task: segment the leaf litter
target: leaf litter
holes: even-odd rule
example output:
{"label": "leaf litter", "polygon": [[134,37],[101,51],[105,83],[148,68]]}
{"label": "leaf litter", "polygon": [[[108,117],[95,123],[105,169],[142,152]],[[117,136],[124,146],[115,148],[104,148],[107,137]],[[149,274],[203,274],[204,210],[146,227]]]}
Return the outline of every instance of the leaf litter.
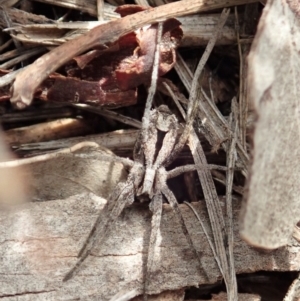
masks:
{"label": "leaf litter", "polygon": [[[261,177],[266,180],[270,177],[264,176],[264,172],[252,167],[249,177],[248,173],[248,138],[250,132],[249,120],[246,120],[248,114],[250,118],[253,113],[252,103],[255,104],[257,97],[254,92],[249,94],[251,102],[248,110],[247,89],[244,88],[248,84],[249,90],[257,85],[261,88],[264,82],[260,76],[253,75],[256,64],[251,65],[248,78],[258,80],[255,85],[250,80],[246,81],[245,70],[248,68],[244,58],[246,57],[249,47],[244,47],[250,44],[253,36],[243,36],[241,27],[247,18],[243,15],[243,9],[235,11],[235,15],[228,16],[237,22],[235,25],[240,31],[237,34],[238,49],[233,46],[234,40],[229,43],[232,45],[224,46],[224,31],[216,42],[208,64],[205,66],[205,72],[202,73],[199,88],[195,90],[196,98],[200,100],[198,104],[199,108],[194,125],[194,130],[189,131],[189,146],[191,147],[192,155],[189,152],[186,147],[173,164],[175,168],[183,163],[186,164],[186,169],[193,163],[192,156],[193,156],[201,183],[201,188],[198,181],[190,182],[191,177],[184,176],[180,186],[187,186],[185,188],[177,189],[179,182],[174,180],[169,182],[175,188],[174,192],[179,203],[189,198],[206,199],[206,207],[197,208],[197,204],[190,204],[203,216],[207,209],[211,225],[206,224],[205,227],[208,228],[208,234],[212,239],[211,243],[216,249],[212,252],[205,241],[207,239],[198,237],[199,235],[193,234],[193,229],[187,225],[189,231],[197,249],[202,255],[206,252],[213,258],[213,252],[217,263],[211,271],[214,271],[214,277],[206,275],[209,274],[209,265],[204,265],[205,272],[201,271],[199,279],[199,270],[194,271],[196,276],[186,282],[183,279],[176,284],[165,280],[166,286],[156,286],[156,289],[151,291],[151,286],[155,287],[155,280],[163,275],[162,271],[167,268],[161,269],[156,267],[156,277],[152,276],[149,290],[150,294],[160,293],[169,289],[175,293],[171,293],[169,298],[179,298],[178,300],[191,300],[198,294],[206,295],[201,287],[202,285],[215,282],[216,287],[221,287],[216,281],[220,277],[224,278],[228,295],[214,295],[212,300],[243,300],[243,298],[248,298],[247,300],[254,300],[250,298],[266,298],[269,300],[282,300],[289,283],[281,281],[280,291],[282,292],[276,296],[268,292],[268,283],[275,283],[277,276],[274,274],[265,275],[261,276],[254,271],[294,271],[298,269],[295,263],[297,245],[291,236],[292,230],[289,233],[287,236],[286,231],[281,234],[283,238],[281,243],[275,238],[276,243],[272,245],[272,248],[285,244],[285,247],[264,256],[258,251],[251,249],[244,243],[240,241],[236,229],[233,236],[232,230],[235,229],[239,212],[239,209],[234,211],[235,203],[241,194],[243,194],[242,186],[244,185],[245,177],[249,177],[248,191],[248,202],[244,204],[244,212],[252,212],[249,206],[258,206],[251,200],[251,196],[259,192],[250,186]],[[28,51],[26,56],[22,56],[26,50],[22,49],[18,41],[18,31],[21,29],[12,22],[27,23],[34,19],[34,23],[52,23],[60,24],[51,17],[40,17],[31,12],[24,14],[25,9],[22,5],[17,9],[10,6],[16,3],[1,6],[1,12],[7,20],[3,27],[10,27],[7,31],[11,36],[13,40],[8,39],[5,35],[2,45],[0,45],[2,53],[12,47],[12,40],[19,50],[1,57],[4,62],[2,68],[8,69],[15,65],[19,70],[1,70],[0,85],[0,98],[2,102],[3,118],[3,125],[5,130],[23,127],[25,132],[28,123],[38,125],[41,121],[57,120],[58,123],[66,117],[65,115],[80,118],[84,121],[86,128],[92,129],[89,134],[76,142],[95,141],[100,142],[104,134],[110,139],[108,143],[109,147],[126,157],[131,156],[134,139],[133,138],[131,144],[123,144],[122,137],[130,133],[129,126],[140,127],[140,122],[133,120],[140,117],[143,110],[142,97],[145,98],[146,90],[140,84],[149,85],[153,58],[151,58],[151,49],[155,45],[155,42],[146,43],[143,44],[142,31],[134,37],[134,34],[130,33],[129,27],[123,33],[128,30],[127,40],[124,37],[115,42],[115,39],[101,40],[102,45],[92,41],[92,44],[86,44],[79,52],[76,50],[76,42],[64,44],[65,49],[70,49],[65,45],[73,45],[73,51],[64,51],[61,56],[67,56],[57,61],[53,60],[53,54],[61,48],[55,48],[48,55],[50,57],[50,65],[41,59],[30,65],[32,58],[38,58],[38,53],[48,51],[40,46],[39,41],[29,36],[31,45],[24,44]],[[97,187],[95,190],[88,187],[91,184],[97,186],[96,176],[93,173],[91,166],[97,165],[98,162],[101,170],[101,162],[97,156],[97,151],[94,154],[91,147],[87,151],[73,152],[74,139],[61,136],[62,139],[42,142],[47,139],[45,134],[43,140],[26,146],[23,143],[19,143],[17,137],[9,141],[14,141],[13,146],[17,154],[21,157],[30,155],[28,150],[31,149],[31,155],[40,153],[48,150],[59,149],[61,144],[67,147],[66,152],[70,154],[56,152],[25,159],[16,160],[14,163],[17,167],[25,165],[40,165],[42,169],[36,174],[41,175],[40,179],[37,177],[31,181],[40,189],[39,201],[52,200],[45,211],[45,218],[51,212],[51,205],[54,211],[58,203],[55,199],[58,199],[61,193],[61,202],[68,203],[66,198],[78,193],[86,193],[89,190],[89,197],[79,197],[78,200],[86,200],[88,202],[93,199],[93,194],[101,195]],[[164,102],[175,112],[183,123],[182,117],[180,117],[179,111],[183,117],[184,109],[188,102],[186,97],[187,91],[191,96],[191,82],[193,77],[195,63],[193,58],[196,52],[186,48],[179,50],[175,59],[175,49],[181,38],[175,42],[171,34],[169,40],[175,43],[167,45],[172,48],[168,55],[162,54],[161,56],[167,59],[167,64],[161,62],[160,76],[167,72],[174,66],[174,68],[179,76],[177,78],[173,70],[163,78],[158,78],[158,92],[155,98],[155,107]],[[56,288],[52,294],[49,284],[44,287],[51,299],[59,299],[80,283],[82,296],[91,300],[101,295],[104,301],[118,291],[120,295],[129,296],[126,300],[143,292],[139,288],[141,286],[133,286],[134,277],[128,283],[114,280],[115,286],[107,286],[102,292],[96,291],[91,287],[82,287],[80,280],[75,280],[61,290]],[[278,231],[276,226],[261,226],[262,222],[256,223],[257,213],[251,215],[247,213],[246,218],[242,220],[242,235],[254,245],[259,245],[260,247],[270,248],[270,244],[263,244],[261,241],[273,241],[269,235],[267,240],[264,235],[257,235],[257,231],[262,231],[263,234],[267,230]],[[254,279],[254,283],[264,279],[265,290],[262,292],[255,291],[261,297],[237,294],[235,278],[237,273],[237,283],[241,286],[243,276],[240,274],[252,271],[253,275],[248,277],[248,288],[252,287],[249,279]],[[239,93],[238,104],[233,96],[237,96],[238,82],[235,81],[233,72],[230,79],[222,74],[222,65],[225,61],[232,63],[231,69],[238,69],[238,50],[242,68],[236,72],[240,74],[240,93]],[[71,266],[71,262],[62,264],[66,267],[60,270],[55,263],[48,265],[50,273],[57,273],[57,284],[59,280],[68,269],[67,266]],[[255,49],[258,49],[257,45],[263,45],[266,42],[262,41],[263,31],[258,31],[250,57],[255,62]],[[294,3],[283,6],[286,13],[282,18],[288,23],[294,17]],[[24,113],[15,111],[7,102],[11,95],[9,90],[12,85],[14,86],[12,101],[19,108],[31,105]],[[96,271],[92,271],[92,275],[99,276],[99,268],[102,267],[110,271],[111,277],[118,277],[111,262],[107,266],[101,262]],[[293,229],[297,222],[297,203],[293,203],[294,205],[284,205],[286,210],[291,210],[295,212],[295,218],[290,221],[289,229]],[[34,267],[39,261],[43,264],[42,258],[45,260],[45,253],[31,261],[27,267],[33,272],[33,278],[29,276],[28,279],[34,279],[35,268]],[[196,11],[203,10],[197,1],[183,1],[182,8],[185,4],[190,4],[189,7],[190,10],[185,13],[191,12],[194,9]],[[278,10],[278,4],[276,0],[269,2],[264,10],[264,14]],[[285,300],[291,300],[297,296],[297,279],[291,288]],[[153,23],[160,13],[156,16],[154,11],[152,16],[149,19],[145,13],[140,15],[146,17],[135,24]],[[78,236],[75,222],[73,228],[60,229],[60,225],[56,224],[56,231],[66,231],[64,235],[69,235],[72,232]],[[174,4],[174,11],[164,13],[164,6],[160,8],[167,17],[180,15],[181,8]],[[225,7],[225,3],[208,3],[205,11]],[[261,7],[257,4],[248,4],[244,7],[244,12],[252,11],[249,7],[255,8],[254,11],[260,11]],[[259,152],[260,147],[268,149],[263,142],[255,143],[251,153]],[[255,126],[254,138],[262,134],[262,130],[257,130],[264,117],[261,117]],[[237,250],[240,244],[244,251],[241,254],[246,258],[251,258],[250,253],[252,252],[252,260],[243,261]],[[269,210],[254,209],[262,214],[264,222],[267,222]],[[149,300],[167,300],[167,295],[149,296]],[[95,73],[104,71],[111,76],[108,80],[103,76],[95,77]],[[64,184],[63,178],[70,182],[73,181],[75,189],[74,191]],[[273,204],[268,207],[277,210],[275,204],[279,203],[272,196],[268,197]],[[265,24],[272,24],[266,16],[260,20],[262,29]],[[46,176],[53,174],[55,179],[55,174],[57,175],[57,182],[50,183]],[[290,158],[290,162],[296,162],[299,158],[297,148],[293,148],[295,151],[295,157]],[[277,60],[271,57],[263,63],[270,63],[268,68],[272,70],[272,64]],[[191,295],[193,288],[183,289],[201,284],[196,294]],[[104,5],[104,16],[111,15],[107,4]],[[49,183],[48,193],[53,193],[53,196],[41,193],[46,192],[43,188]],[[245,4],[243,1],[232,2],[226,6]],[[47,71],[40,71],[38,62],[42,62],[43,68],[47,66]],[[245,228],[248,219],[256,227]],[[221,195],[226,195],[226,200],[223,203],[218,200]],[[111,113],[103,108],[120,108]],[[297,178],[297,170],[292,171],[292,179]],[[194,261],[182,261],[186,267]],[[262,166],[264,164],[256,163],[257,159],[252,156],[253,164],[258,164]],[[261,186],[271,187],[262,181],[258,181]],[[151,26],[145,29],[143,34],[151,31]],[[130,53],[122,59],[122,51]],[[112,64],[110,62],[122,61],[121,65]],[[166,204],[162,212],[162,219],[164,220]],[[29,206],[29,212],[39,209]],[[185,205],[180,205],[180,210],[185,212]],[[115,86],[107,85],[107,82],[113,81]],[[96,36],[97,29],[91,31],[93,36]],[[297,187],[297,182],[290,183],[292,187]],[[164,246],[164,238],[159,246],[159,249]],[[132,41],[132,48],[129,47],[128,38]],[[286,172],[285,166],[279,168],[282,172]],[[98,89],[104,97],[93,91]],[[85,226],[85,233],[88,233],[89,225]],[[193,224],[202,229],[196,220]],[[140,269],[145,261],[141,260],[139,264]],[[71,250],[65,245],[61,250]],[[255,242],[255,237],[259,237],[260,243]],[[64,18],[67,18],[72,12],[67,12]],[[26,237],[17,238],[26,241],[29,239]],[[51,167],[58,170],[52,174]],[[290,279],[295,278],[295,274],[290,274]],[[111,24],[122,24],[122,20]],[[126,8],[142,10],[142,8],[131,8],[130,6]],[[91,49],[94,42],[97,49]],[[142,73],[136,72],[142,66]],[[128,125],[122,128],[120,122]],[[110,192],[110,186],[103,188]],[[37,224],[36,229],[41,229],[41,225]],[[207,260],[208,257],[203,255],[203,261]],[[262,109],[255,107],[256,113]],[[297,127],[293,128],[297,137]],[[80,102],[86,104],[81,106],[76,103]],[[297,27],[294,27],[294,32],[298,33]],[[278,63],[280,71],[283,64]],[[42,289],[38,298],[43,296]],[[32,204],[33,206],[41,206],[42,204]],[[220,271],[218,273],[216,268],[218,264]],[[10,132],[11,137],[17,132]],[[8,163],[1,163],[1,168]],[[72,254],[76,253],[73,245]],[[264,258],[264,263],[257,264]],[[20,293],[11,288],[13,293]],[[45,230],[40,232],[47,236]],[[40,246],[33,251],[37,253]],[[207,17],[205,14],[199,16],[204,18]],[[136,20],[133,17],[125,20]],[[278,101],[275,101],[276,105],[271,108],[276,108]],[[118,182],[113,175],[114,183]],[[29,289],[25,281],[23,285]],[[103,28],[109,28],[107,25],[103,25]],[[132,28],[140,27],[134,24]],[[35,72],[30,75],[30,69]],[[35,100],[32,102],[32,96],[35,96]],[[56,6],[53,7],[61,14]],[[167,230],[168,224],[163,225]],[[293,113],[291,120],[295,120]],[[276,137],[272,141],[279,141]],[[74,170],[78,169],[78,176]],[[136,237],[140,237],[137,230]],[[22,41],[21,35],[19,35],[19,40]],[[144,60],[148,57],[149,63]],[[36,77],[39,71],[41,76]],[[102,117],[99,122],[99,113]],[[48,131],[51,131],[50,122]],[[248,31],[243,27],[244,33]],[[15,84],[12,83],[17,76]],[[35,160],[42,160],[41,162],[35,162]],[[173,260],[172,266],[176,268]],[[122,39],[125,39],[122,47]],[[171,56],[173,59],[170,61],[168,60]],[[16,64],[23,62],[21,66]],[[87,84],[90,81],[94,85]],[[85,174],[91,174],[90,178]],[[77,246],[77,249],[80,248],[80,243]],[[139,276],[136,279],[144,279]],[[216,13],[217,18],[221,15]],[[176,102],[175,106],[171,99]],[[58,238],[53,236],[54,241]],[[251,31],[254,34],[255,28]],[[80,33],[73,32],[80,36]],[[138,37],[138,44],[135,39]],[[147,57],[143,58],[142,53]],[[297,56],[294,56],[297,63]],[[122,129],[122,132],[115,130]],[[159,264],[159,257],[156,259]],[[99,32],[103,32],[99,27]],[[37,34],[39,29],[35,29]],[[272,95],[272,90],[268,90]],[[272,189],[267,190],[272,193]],[[233,212],[231,202],[233,202]],[[289,219],[284,219],[284,223]],[[49,230],[48,234],[53,233]],[[103,98],[106,98],[103,104]],[[75,158],[78,158],[77,164]],[[103,174],[106,174],[105,168]],[[211,203],[207,201],[214,200]],[[230,264],[225,262],[229,260]],[[279,82],[282,80],[278,77]],[[125,215],[128,214],[126,209]],[[235,29],[232,27],[233,33]],[[88,41],[86,33],[86,41]],[[104,70],[100,70],[102,66]],[[282,74],[286,74],[283,70]],[[121,148],[117,146],[123,145]],[[219,167],[223,165],[223,169]],[[258,201],[259,197],[255,197]],[[59,5],[59,0],[56,5]],[[100,109],[99,106],[104,106]],[[191,171],[188,174],[194,173]],[[260,175],[254,176],[257,173]],[[218,253],[223,248],[225,249]],[[289,91],[286,92],[289,95]],[[50,216],[46,220],[49,220]]]}

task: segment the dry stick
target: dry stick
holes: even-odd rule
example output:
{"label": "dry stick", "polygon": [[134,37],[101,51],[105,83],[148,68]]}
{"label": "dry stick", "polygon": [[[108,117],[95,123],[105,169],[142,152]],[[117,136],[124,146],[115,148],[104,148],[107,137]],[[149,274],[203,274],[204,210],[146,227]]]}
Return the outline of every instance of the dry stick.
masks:
{"label": "dry stick", "polygon": [[[216,261],[220,263],[221,268],[220,270],[223,276],[224,280],[229,296],[235,296],[236,294],[236,288],[232,283],[228,260],[224,243],[224,241],[226,234],[225,224],[219,200],[213,181],[211,173],[207,169],[203,169],[199,166],[207,165],[207,161],[203,149],[199,140],[193,128],[189,137],[189,144],[195,163],[196,163],[198,175],[200,180],[204,195],[208,211],[209,217],[211,224],[213,236],[214,236],[215,248],[217,255]],[[201,88],[199,88],[195,91],[193,91],[197,96],[201,94]],[[224,18],[224,11],[223,13],[220,22],[223,22],[222,18]],[[234,297],[230,301],[235,301],[238,300]],[[219,31],[216,31],[216,35],[218,35]]]}
{"label": "dry stick", "polygon": [[[206,120],[205,124],[204,126],[205,130],[204,134],[206,138],[212,146],[221,145],[226,151],[226,145],[223,141],[227,140],[227,131],[224,129],[228,129],[228,125],[224,117],[220,113],[218,109],[212,101],[204,95],[199,95],[200,99],[199,104],[199,109],[198,114],[201,120]],[[179,76],[187,89],[190,90],[193,77],[192,73],[180,55],[179,55],[176,63],[175,68]]]}
{"label": "dry stick", "polygon": [[137,138],[139,130],[119,130],[115,131],[101,134],[90,135],[83,137],[74,137],[50,141],[34,143],[22,144],[14,147],[16,150],[28,152],[48,152],[51,150],[55,150],[63,148],[67,148],[84,141],[89,141],[94,142],[101,145],[106,148],[119,152],[123,150],[130,150],[131,153]]}
{"label": "dry stick", "polygon": [[77,144],[71,147],[60,150],[55,152],[37,156],[30,158],[21,159],[3,162],[0,162],[0,168],[16,167],[17,166],[28,164],[36,162],[39,162],[51,159],[56,157],[61,154],[64,154],[73,153],[78,150],[83,148],[84,147],[91,147],[98,148],[99,146],[97,143],[93,142],[89,142],[85,141]]}
{"label": "dry stick", "polygon": [[[223,244],[224,230],[225,227],[221,210],[218,197],[216,191],[211,174],[208,172],[208,168],[201,168],[208,165],[206,160],[205,155],[200,142],[193,128],[189,138],[189,144],[195,163],[198,174],[204,194],[207,206],[213,234],[215,243],[215,247],[211,248],[217,251],[213,253],[220,269],[220,271],[227,285],[227,279],[229,279],[229,275],[226,268],[227,266],[226,254],[225,249]],[[175,101],[178,107],[181,108],[180,103]],[[224,223],[221,227],[220,222]],[[185,113],[183,113],[183,117],[185,117]],[[226,270],[224,272],[224,266]],[[182,112],[184,111],[180,110]]]}
{"label": "dry stick", "polygon": [[[225,176],[221,173],[216,170],[212,170],[212,174],[215,181],[225,186],[226,188],[226,176]],[[233,185],[232,190],[241,195],[245,194],[244,193],[244,190],[242,186]]]}
{"label": "dry stick", "polygon": [[213,49],[219,35],[219,34],[224,26],[231,10],[225,8],[222,12],[218,25],[216,27],[215,31],[212,35],[199,62],[194,75],[191,86],[188,106],[187,111],[186,122],[187,122],[183,132],[178,143],[174,149],[172,153],[167,162],[170,163],[176,157],[183,147],[188,138],[190,132],[197,112],[196,105],[197,107],[197,92],[199,83],[199,79],[201,74],[208,59]]}
{"label": "dry stick", "polygon": [[233,225],[232,199],[232,190],[233,184],[234,170],[236,155],[236,148],[238,124],[238,117],[237,110],[238,105],[235,97],[232,100],[232,111],[230,115],[230,120],[229,122],[232,133],[232,136],[229,140],[227,150],[227,165],[228,169],[226,173],[226,201],[227,227],[228,245],[228,249],[229,271],[230,277],[229,281],[231,290],[228,290],[228,300],[238,300],[237,283],[236,275],[235,270],[233,248],[234,244]]}
{"label": "dry stick", "polygon": [[0,55],[0,61],[6,61],[10,59],[14,58],[20,55],[29,50],[34,49],[34,48],[25,47],[21,47],[19,48],[7,51],[4,53]]}
{"label": "dry stick", "polygon": [[45,52],[45,48],[43,47],[37,47],[39,48],[30,49],[26,51],[23,52],[23,54],[8,61],[0,65],[0,68],[5,70],[10,68],[17,64],[18,63],[22,62],[27,59],[35,55]]}
{"label": "dry stick", "polygon": [[162,36],[162,32],[163,26],[161,21],[158,25],[157,34],[157,42],[156,47],[153,64],[153,68],[151,78],[151,82],[150,86],[148,90],[148,94],[147,99],[145,105],[144,114],[142,118],[142,128],[141,130],[143,134],[142,136],[144,141],[143,142],[144,146],[147,143],[149,134],[150,120],[150,114],[154,96],[156,92],[158,75],[159,68],[160,52],[160,45]]}
{"label": "dry stick", "polygon": [[0,46],[0,53],[5,49],[11,45],[12,42],[13,44],[13,40],[11,39],[9,40]]}
{"label": "dry stick", "polygon": [[[200,108],[199,113],[202,120],[207,118],[206,126],[210,132],[210,136],[204,133],[208,141],[211,141],[211,136],[213,139],[213,141],[219,141],[221,142],[227,140],[227,131],[224,130],[229,128],[228,124],[224,117],[220,113],[218,109],[214,103],[207,97],[202,89],[202,95],[198,95],[202,99],[199,103]],[[175,68],[180,78],[188,91],[191,89],[192,74],[190,70],[183,60],[179,54],[175,66]],[[240,165],[242,168],[242,174],[247,175],[248,156],[240,141],[237,141],[237,148]],[[221,143],[222,148],[227,151],[227,143]],[[207,104],[204,104],[205,99]],[[216,126],[220,124],[222,126]]]}
{"label": "dry stick", "polygon": [[[127,158],[119,157],[114,154],[106,154],[102,151],[106,151],[100,145],[95,142],[87,141],[83,141],[72,146],[68,148],[61,149],[61,150],[28,158],[12,160],[10,161],[0,162],[0,168],[11,168],[21,166],[38,162],[46,161],[57,157],[62,154],[72,154],[81,149],[87,147],[97,149],[101,156],[101,160],[111,162],[117,162],[122,164],[127,167],[133,167],[133,161]],[[87,153],[85,154],[74,154],[74,156],[86,158],[92,158],[97,159],[100,157],[94,154]]]}
{"label": "dry stick", "polygon": [[46,54],[41,57],[17,76],[13,88],[13,93],[10,101],[19,108],[23,108],[31,104],[34,93],[43,81],[52,73],[65,63],[74,57],[92,48],[101,46],[109,42],[115,42],[120,37],[147,24],[154,23],[163,19],[175,17],[231,6],[239,5],[257,1],[253,0],[232,0],[228,1],[214,0],[182,0],[144,11],[98,26],[78,38],[65,43]]}
{"label": "dry stick", "polygon": [[104,21],[104,0],[97,0],[97,15],[98,21]]}
{"label": "dry stick", "polygon": [[104,109],[99,108],[85,104],[70,104],[74,107],[75,107],[94,113],[111,119],[116,120],[125,124],[130,125],[136,128],[140,129],[142,123],[139,121],[133,118],[126,116],[123,115],[110,110]]}
{"label": "dry stick", "polygon": [[[224,221],[218,196],[213,181],[211,173],[206,169],[197,168],[197,171],[203,191],[206,204],[214,238],[215,246],[216,251],[222,268],[221,272],[224,279],[226,285],[227,291],[230,291],[230,284],[229,279],[228,264],[225,247],[224,245],[225,229]],[[193,130],[189,138],[189,144],[196,166],[201,165],[208,164],[202,147],[194,130]]]}
{"label": "dry stick", "polygon": [[[1,7],[0,7],[3,20],[6,28],[9,28],[13,26],[13,23],[8,13],[7,12],[6,4],[4,3],[7,1],[3,1],[3,5],[2,3],[0,3]],[[15,39],[13,39],[13,42],[16,48],[21,48],[22,46],[21,42]]]}
{"label": "dry stick", "polygon": [[14,71],[12,71],[1,77],[0,78],[0,88],[5,86],[8,85],[13,82],[17,74],[21,72],[24,68],[27,68],[25,67]]}

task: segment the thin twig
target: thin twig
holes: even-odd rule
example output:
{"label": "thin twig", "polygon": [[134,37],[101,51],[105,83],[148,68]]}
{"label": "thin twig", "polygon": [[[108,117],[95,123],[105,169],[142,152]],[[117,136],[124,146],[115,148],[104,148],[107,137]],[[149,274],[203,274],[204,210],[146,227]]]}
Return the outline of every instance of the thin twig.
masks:
{"label": "thin twig", "polygon": [[213,49],[219,35],[229,15],[230,11],[229,9],[224,9],[222,13],[218,24],[216,27],[215,31],[212,36],[208,43],[206,48],[199,62],[194,75],[193,78],[191,87],[190,92],[189,100],[186,117],[187,122],[184,129],[179,141],[168,160],[168,165],[175,158],[182,149],[185,144],[187,140],[193,124],[197,111],[198,101],[197,103],[198,95],[198,91],[199,79],[205,65]]}
{"label": "thin twig", "polygon": [[157,37],[157,42],[156,47],[153,64],[153,68],[151,78],[151,83],[149,88],[148,93],[147,99],[145,105],[144,114],[142,118],[142,131],[143,135],[142,135],[144,140],[143,142],[145,145],[148,140],[148,134],[150,123],[150,115],[154,94],[155,96],[157,85],[158,73],[159,69],[160,51],[160,45],[162,36],[162,32],[163,26],[162,22],[158,22]]}
{"label": "thin twig", "polygon": [[[225,226],[224,218],[222,212],[215,186],[213,182],[212,175],[208,169],[203,169],[199,166],[207,165],[207,161],[202,147],[200,142],[193,128],[189,137],[189,144],[197,169],[198,175],[200,180],[204,195],[207,207],[213,235],[214,239],[216,254],[217,255],[216,260],[219,260],[220,264],[220,270],[224,278],[224,280],[228,293],[229,294],[234,296],[235,287],[233,287],[233,282],[231,276],[231,268],[228,261],[226,249],[224,244],[224,240],[226,237],[227,232]],[[201,94],[201,89],[200,87],[194,91],[196,96]],[[234,301],[238,299],[232,299],[229,301]],[[219,21],[222,22],[223,20]]]}
{"label": "thin twig", "polygon": [[240,78],[239,93],[239,130],[240,128],[239,135],[239,139],[241,143],[244,148],[246,147],[246,138],[247,122],[247,118],[248,104],[245,93],[246,87],[245,73],[244,66],[244,59],[239,34],[239,20],[237,11],[237,7],[235,7],[235,12],[236,30],[236,34],[240,64],[240,70],[239,74]]}
{"label": "thin twig", "polygon": [[14,66],[18,63],[22,62],[27,59],[40,53],[45,52],[45,48],[43,47],[39,47],[37,48],[31,49],[23,52],[23,54],[4,63],[0,65],[0,68],[3,69],[8,69]]}
{"label": "thin twig", "polygon": [[13,42],[13,39],[9,39],[7,42],[3,43],[0,47],[0,53],[5,49],[10,46]]}
{"label": "thin twig", "polygon": [[[227,144],[223,143],[228,139],[228,131],[229,127],[227,122],[211,99],[207,96],[203,90],[199,97],[200,98],[199,105],[199,109],[198,113],[201,120],[206,120],[205,125],[206,132],[204,132],[205,138],[209,141],[212,146],[221,145],[224,150],[227,151]],[[177,61],[175,65],[175,69],[187,90],[191,90],[191,83],[193,78],[192,73],[180,55],[177,55]],[[248,156],[244,148],[238,139],[237,144],[238,159],[237,164],[242,168],[242,172],[246,177],[247,173],[248,161]]]}
{"label": "thin twig", "polygon": [[0,88],[10,84],[13,82],[19,72],[20,72],[25,68],[27,67],[25,67],[14,71],[12,71],[1,77],[0,78]]}
{"label": "thin twig", "polygon": [[130,125],[136,128],[140,129],[141,127],[141,122],[137,120],[130,117],[126,116],[123,115],[110,110],[103,109],[85,104],[70,104],[73,106],[90,112],[95,113],[110,119],[116,120],[123,123],[123,124]]}
{"label": "thin twig", "polygon": [[91,147],[96,148],[100,146],[97,143],[93,142],[89,142],[85,141],[77,144],[71,147],[63,149],[60,150],[55,152],[37,156],[30,158],[21,159],[3,162],[0,162],[0,168],[14,167],[17,166],[28,164],[35,162],[39,162],[51,159],[56,157],[61,154],[73,153],[76,151],[85,147]]}

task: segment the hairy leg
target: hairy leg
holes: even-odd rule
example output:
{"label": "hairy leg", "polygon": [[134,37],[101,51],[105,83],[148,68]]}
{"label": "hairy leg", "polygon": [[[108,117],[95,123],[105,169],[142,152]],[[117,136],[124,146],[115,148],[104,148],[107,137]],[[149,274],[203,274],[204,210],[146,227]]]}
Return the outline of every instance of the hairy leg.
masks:
{"label": "hairy leg", "polygon": [[108,212],[98,216],[89,235],[86,240],[81,249],[78,255],[79,258],[75,265],[65,276],[63,280],[65,282],[72,278],[78,271],[84,261],[92,252],[96,245],[100,245],[109,232],[111,226],[113,226],[115,222],[125,207],[133,203],[134,199],[134,190],[133,183],[131,177],[124,183],[120,183],[115,191],[110,198],[104,210]]}
{"label": "hairy leg", "polygon": [[146,263],[145,277],[144,286],[144,301],[147,301],[147,290],[150,280],[151,273],[154,265],[155,250],[158,232],[159,228],[160,228],[162,212],[162,194],[160,193],[156,195],[154,195],[154,196],[149,206],[149,207],[152,212],[151,227],[151,231],[149,245],[147,262]]}

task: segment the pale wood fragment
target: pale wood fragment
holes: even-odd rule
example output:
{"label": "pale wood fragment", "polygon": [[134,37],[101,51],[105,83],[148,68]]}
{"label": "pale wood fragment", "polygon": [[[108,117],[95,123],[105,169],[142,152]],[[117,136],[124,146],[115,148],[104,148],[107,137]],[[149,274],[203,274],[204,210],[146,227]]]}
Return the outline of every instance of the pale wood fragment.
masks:
{"label": "pale wood fragment", "polygon": [[[92,142],[83,142],[72,147],[56,152],[19,160],[14,160],[0,163],[0,172],[6,171],[8,177],[4,175],[12,184],[12,180],[9,175],[15,172],[28,186],[33,200],[38,201],[44,201],[67,197],[84,192],[91,192],[107,199],[118,182],[126,180],[127,173],[123,165],[119,162],[113,162],[113,153],[106,149]],[[112,159],[111,161],[101,158],[105,155]]]}
{"label": "pale wood fragment", "polygon": [[63,138],[70,137],[77,135],[82,135],[86,133],[91,130],[84,121],[77,119],[67,118],[46,122],[24,127],[12,129],[5,132],[5,142],[8,144],[15,144],[30,143],[46,141],[59,139]]}
{"label": "pale wood fragment", "polygon": [[[300,89],[298,82],[300,66],[299,52],[300,48],[300,23],[299,16],[290,9],[289,4],[294,2],[275,0],[269,0],[264,9],[248,59],[249,63],[248,79],[249,97],[256,117],[255,127],[253,137],[252,164],[249,169],[248,188],[245,198],[245,206],[241,226],[241,234],[251,244],[258,247],[269,249],[281,247],[287,243],[292,235],[294,227],[299,220],[300,212],[300,198],[299,194],[300,178],[300,125],[299,121],[300,115],[299,107]],[[277,21],[280,15],[280,22]],[[276,42],[280,39],[280,43]]]}
{"label": "pale wood fragment", "polygon": [[137,138],[139,130],[119,130],[115,131],[101,134],[90,135],[83,137],[79,137],[67,138],[54,141],[21,144],[16,147],[17,150],[25,152],[25,151],[32,152],[46,152],[50,150],[70,147],[74,145],[82,142],[87,141],[95,142],[115,152],[116,153],[120,153],[120,151],[130,151],[131,154]]}
{"label": "pale wood fragment", "polygon": [[[1,235],[0,254],[2,258],[0,268],[0,280],[3,284],[0,293],[0,297],[6,300],[60,300],[82,298],[82,300],[108,300],[119,291],[142,290],[143,284],[142,269],[149,240],[151,215],[148,206],[141,204],[135,205],[125,210],[99,252],[99,256],[89,257],[76,277],[68,282],[62,284],[62,278],[75,263],[77,254],[97,217],[106,201],[92,194],[82,194],[63,200],[28,204],[11,212],[0,212],[0,231]],[[188,247],[185,237],[181,230],[181,226],[169,205],[164,205],[161,230],[157,251],[155,272],[150,277],[149,291],[153,294],[168,290],[175,290],[199,284],[216,282],[221,275],[202,231],[191,210],[184,205],[180,207],[195,245],[202,256],[203,270],[199,272],[193,253]],[[248,246],[238,236],[238,221],[240,200],[234,200],[234,224],[235,246],[234,253],[237,274],[261,270],[272,271],[283,271],[300,270],[300,245],[292,239],[288,246],[269,253],[262,253]],[[209,230],[209,222],[203,202],[193,204]],[[221,204],[224,209],[224,204],[222,200]]]}

